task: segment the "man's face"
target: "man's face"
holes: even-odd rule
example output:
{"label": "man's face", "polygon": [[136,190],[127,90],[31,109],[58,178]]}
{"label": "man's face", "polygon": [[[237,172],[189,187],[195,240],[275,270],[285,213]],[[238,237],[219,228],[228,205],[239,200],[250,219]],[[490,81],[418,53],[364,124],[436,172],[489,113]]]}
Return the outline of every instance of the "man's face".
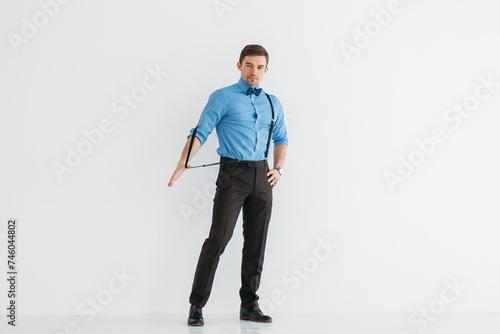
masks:
{"label": "man's face", "polygon": [[238,69],[241,71],[241,77],[249,86],[256,87],[260,83],[268,69],[266,63],[266,56],[245,56],[241,64],[239,61],[237,64]]}

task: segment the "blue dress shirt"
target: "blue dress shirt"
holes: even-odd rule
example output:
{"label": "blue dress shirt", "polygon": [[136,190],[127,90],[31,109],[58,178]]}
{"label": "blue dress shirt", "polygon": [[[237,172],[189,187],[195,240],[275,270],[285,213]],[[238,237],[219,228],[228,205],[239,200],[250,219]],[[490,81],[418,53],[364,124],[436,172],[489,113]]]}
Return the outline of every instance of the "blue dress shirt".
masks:
{"label": "blue dress shirt", "polygon": [[[255,94],[245,95],[250,86],[241,77],[238,83],[219,89],[212,93],[199,119],[196,136],[203,145],[215,126],[219,142],[217,152],[220,156],[240,160],[248,160],[253,161],[264,160],[272,116],[271,106],[264,92],[257,96]],[[272,136],[272,140],[275,146],[282,144],[288,144],[287,131],[284,122],[284,112],[281,104],[275,96],[270,95],[275,110],[275,121]],[[194,128],[188,137],[192,135]]]}

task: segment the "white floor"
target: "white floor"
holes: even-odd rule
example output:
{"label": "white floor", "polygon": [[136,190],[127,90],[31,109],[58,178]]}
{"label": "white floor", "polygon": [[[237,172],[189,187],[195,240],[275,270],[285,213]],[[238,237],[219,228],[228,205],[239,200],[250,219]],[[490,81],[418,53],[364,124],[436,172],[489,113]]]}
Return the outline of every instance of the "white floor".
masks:
{"label": "white floor", "polygon": [[418,334],[422,333],[431,334],[500,334],[500,314],[462,315],[443,315],[428,324],[427,328],[420,327],[412,327],[409,323],[406,315],[396,314],[366,315],[348,315],[337,314],[333,315],[273,315],[273,323],[264,324],[238,320],[237,315],[205,315],[205,327],[190,327],[186,325],[186,315],[156,316],[99,316],[89,323],[82,323],[78,317],[38,316],[25,316],[19,319],[16,327],[7,326],[5,317],[1,317],[0,333],[45,334],[112,334],[116,333],[125,334],[223,334],[259,334],[276,333],[291,334],[295,333],[308,334],[324,333],[333,334]]}

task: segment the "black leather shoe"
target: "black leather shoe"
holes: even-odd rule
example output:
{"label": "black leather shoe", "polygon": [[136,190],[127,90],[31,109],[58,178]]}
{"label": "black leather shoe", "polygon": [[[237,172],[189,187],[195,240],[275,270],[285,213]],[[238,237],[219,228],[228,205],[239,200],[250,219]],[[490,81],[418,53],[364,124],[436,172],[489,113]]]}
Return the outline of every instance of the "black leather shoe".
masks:
{"label": "black leather shoe", "polygon": [[260,322],[267,323],[272,322],[272,318],[269,316],[263,314],[258,305],[256,305],[252,308],[240,308],[240,319],[243,320],[248,320],[256,322]]}
{"label": "black leather shoe", "polygon": [[189,313],[189,317],[187,322],[189,326],[203,326],[204,324],[204,320],[202,314],[202,308],[200,308],[194,305],[191,305],[190,308]]}

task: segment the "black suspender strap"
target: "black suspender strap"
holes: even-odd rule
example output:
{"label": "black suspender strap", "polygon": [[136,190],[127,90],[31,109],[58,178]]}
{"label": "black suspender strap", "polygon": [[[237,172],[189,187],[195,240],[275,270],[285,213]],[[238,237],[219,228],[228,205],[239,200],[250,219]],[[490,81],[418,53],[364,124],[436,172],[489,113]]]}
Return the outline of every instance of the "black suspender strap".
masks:
{"label": "black suspender strap", "polygon": [[193,147],[194,139],[197,131],[197,127],[199,126],[196,126],[193,131],[193,135],[192,133],[190,144],[189,147],[185,164],[185,168],[189,168],[188,165],[189,158],[192,150],[192,145]]}
{"label": "black suspender strap", "polygon": [[[195,136],[197,131],[198,125],[194,128],[190,143],[186,159],[185,166],[187,169],[191,169],[195,168],[206,167],[221,164],[221,162],[219,162],[208,164],[204,164],[196,166],[188,167],[188,163],[194,141]],[[265,93],[268,100],[270,104],[272,113],[272,117],[268,138],[265,155],[265,160],[269,159],[268,158],[269,148],[272,135],[272,130],[273,132],[275,114],[273,104],[270,97],[267,93]],[[230,161],[226,162],[229,163]]]}
{"label": "black suspender strap", "polygon": [[272,114],[272,118],[270,128],[267,145],[265,155],[265,159],[267,162],[268,158],[269,148],[272,134],[274,123],[274,119],[275,115],[274,112],[274,108],[270,97],[266,92],[266,96],[271,106]]}
{"label": "black suspender strap", "polygon": [[213,163],[209,164],[205,164],[197,166],[188,167],[188,163],[194,141],[195,136],[197,131],[198,126],[196,126],[193,131],[193,133],[191,137],[191,139],[185,164],[185,168],[189,169],[193,168],[206,167],[220,164],[220,162]]}

